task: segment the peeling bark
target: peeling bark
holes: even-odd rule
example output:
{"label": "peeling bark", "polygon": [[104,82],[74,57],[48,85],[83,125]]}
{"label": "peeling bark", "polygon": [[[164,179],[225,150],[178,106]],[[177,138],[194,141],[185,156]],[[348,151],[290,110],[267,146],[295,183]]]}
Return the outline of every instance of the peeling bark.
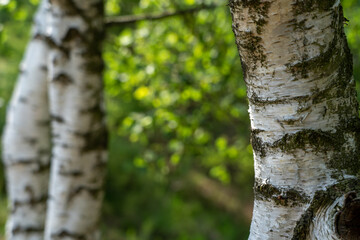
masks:
{"label": "peeling bark", "polygon": [[[355,82],[352,75],[352,56],[349,50],[343,28],[344,18],[340,1],[328,0],[233,0],[229,3],[233,19],[233,28],[239,52],[247,88],[254,154],[256,183],[255,190],[255,203],[249,239],[342,239],[336,229],[335,217],[342,205],[346,194],[351,191],[359,191],[354,182],[360,169],[359,157],[360,145],[360,121],[358,117],[358,105],[356,97]],[[322,200],[318,201],[319,193]]]}
{"label": "peeling bark", "polygon": [[98,225],[100,216],[101,205],[103,194],[103,186],[105,167],[107,138],[104,117],[102,90],[103,90],[102,75],[103,62],[101,56],[101,44],[103,36],[103,2],[99,0],[86,1],[82,0],[50,0],[51,13],[48,22],[46,37],[50,47],[49,56],[49,80],[48,87],[49,93],[53,148],[50,187],[50,195],[46,222],[45,239],[84,239],[88,240],[99,239]]}
{"label": "peeling bark", "polygon": [[25,55],[20,66],[20,74],[17,81],[16,87],[8,108],[6,124],[3,137],[3,158],[6,171],[8,196],[9,202],[9,215],[6,227],[6,236],[8,240],[38,240],[43,239],[43,235],[46,212],[46,203],[48,192],[49,164],[50,156],[50,125],[48,107],[47,84],[47,74],[46,57],[48,50],[48,46],[43,40],[45,29],[44,20],[48,12],[46,5],[46,0],[43,0],[41,4],[34,20],[34,25],[32,33],[32,38],[28,45]]}

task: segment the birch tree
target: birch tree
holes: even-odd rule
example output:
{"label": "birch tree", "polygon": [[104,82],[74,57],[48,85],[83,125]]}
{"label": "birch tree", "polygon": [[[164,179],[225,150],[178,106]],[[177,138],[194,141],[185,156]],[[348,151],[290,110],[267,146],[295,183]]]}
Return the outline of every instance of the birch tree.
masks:
{"label": "birch tree", "polygon": [[3,157],[6,170],[7,184],[9,204],[9,215],[6,229],[7,235],[7,239],[42,239],[45,221],[48,190],[50,147],[50,135],[49,116],[47,94],[47,64],[46,57],[49,50],[45,35],[45,21],[48,10],[46,6],[46,1],[43,1],[39,8],[35,18],[33,32],[23,60],[20,66],[20,75],[10,103],[8,109],[7,122],[3,137]]}
{"label": "birch tree", "polygon": [[339,0],[233,0],[229,3],[233,20],[233,29],[241,60],[248,95],[255,165],[255,200],[251,228],[250,239],[359,239],[359,217],[360,201],[355,196],[360,189],[358,176],[360,167],[359,158],[359,120],[354,78],[352,74],[352,56],[349,50],[344,32],[344,18],[341,5]]}
{"label": "birch tree", "polygon": [[47,32],[51,47],[49,53],[49,100],[52,128],[52,139],[53,144],[50,189],[50,193],[45,234],[45,239],[98,239],[98,224],[103,193],[102,189],[106,158],[106,145],[107,141],[102,102],[102,72],[103,64],[101,56],[101,43],[103,36],[103,0],[96,0],[58,1],[52,0],[51,5],[51,12]]}
{"label": "birch tree", "polygon": [[[107,139],[103,110],[101,41],[103,37],[103,0],[87,1],[49,1],[43,0],[35,21],[34,33],[24,58],[18,84],[10,105],[7,123],[3,141],[4,145],[4,160],[6,165],[11,214],[7,224],[7,239],[99,239],[98,225],[103,192],[102,188],[105,168]],[[51,175],[48,195],[50,145],[52,145]],[[24,124],[24,113],[27,119]],[[51,140],[50,137],[50,122],[51,124]]]}

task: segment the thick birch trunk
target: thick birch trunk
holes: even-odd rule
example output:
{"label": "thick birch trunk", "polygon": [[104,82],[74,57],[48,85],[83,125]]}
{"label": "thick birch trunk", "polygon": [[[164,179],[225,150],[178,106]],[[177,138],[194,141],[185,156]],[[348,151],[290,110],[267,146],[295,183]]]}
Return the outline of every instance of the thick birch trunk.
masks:
{"label": "thick birch trunk", "polygon": [[49,202],[45,234],[45,239],[85,239],[90,240],[99,238],[98,228],[103,192],[103,182],[106,158],[106,145],[107,141],[102,102],[102,72],[103,64],[101,56],[101,41],[103,37],[103,0],[51,0],[51,15],[49,19],[47,32],[49,44],[51,48],[49,54],[49,94],[53,144]]}
{"label": "thick birch trunk", "polygon": [[9,204],[10,211],[6,229],[7,240],[38,240],[43,239],[43,234],[46,212],[46,203],[48,192],[49,164],[50,154],[50,122],[48,108],[47,83],[47,72],[46,59],[48,48],[44,36],[45,29],[44,20],[48,12],[46,0],[41,3],[38,13],[35,18],[35,22],[31,41],[28,46],[23,60],[20,67],[20,73],[17,84],[8,109],[6,126],[4,130],[3,141],[3,158],[6,169],[7,184]]}
{"label": "thick birch trunk", "polygon": [[256,177],[254,210],[249,239],[358,239],[360,200],[355,198],[360,189],[359,180],[355,177],[359,172],[360,127],[354,80],[352,74],[352,57],[347,44],[343,29],[344,19],[339,0],[231,0],[230,5],[233,21],[233,29],[240,55],[245,79],[248,88],[249,110],[251,121]]}

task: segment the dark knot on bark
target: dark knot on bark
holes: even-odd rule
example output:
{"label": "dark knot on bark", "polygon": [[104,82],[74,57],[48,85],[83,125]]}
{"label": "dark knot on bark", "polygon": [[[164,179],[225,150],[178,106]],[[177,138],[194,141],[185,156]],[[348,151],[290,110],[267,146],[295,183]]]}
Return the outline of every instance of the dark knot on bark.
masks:
{"label": "dark knot on bark", "polygon": [[344,202],[344,206],[342,210],[337,214],[336,219],[336,224],[337,232],[340,238],[344,240],[360,240],[360,198],[357,198],[356,192],[353,191],[346,194]]}

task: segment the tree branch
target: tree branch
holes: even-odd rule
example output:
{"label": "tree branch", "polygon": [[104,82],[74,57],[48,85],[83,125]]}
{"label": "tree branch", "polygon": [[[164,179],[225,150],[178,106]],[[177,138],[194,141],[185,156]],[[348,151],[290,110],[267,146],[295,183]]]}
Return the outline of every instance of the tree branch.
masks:
{"label": "tree branch", "polygon": [[222,5],[217,5],[213,4],[211,5],[202,5],[192,8],[180,10],[172,11],[166,11],[162,13],[154,14],[147,14],[135,15],[121,16],[107,17],[106,22],[105,21],[106,27],[108,27],[117,26],[127,24],[136,23],[136,22],[148,20],[148,21],[159,20],[175,16],[184,15],[188,14],[195,13],[201,10],[212,9],[214,9],[221,6]]}

